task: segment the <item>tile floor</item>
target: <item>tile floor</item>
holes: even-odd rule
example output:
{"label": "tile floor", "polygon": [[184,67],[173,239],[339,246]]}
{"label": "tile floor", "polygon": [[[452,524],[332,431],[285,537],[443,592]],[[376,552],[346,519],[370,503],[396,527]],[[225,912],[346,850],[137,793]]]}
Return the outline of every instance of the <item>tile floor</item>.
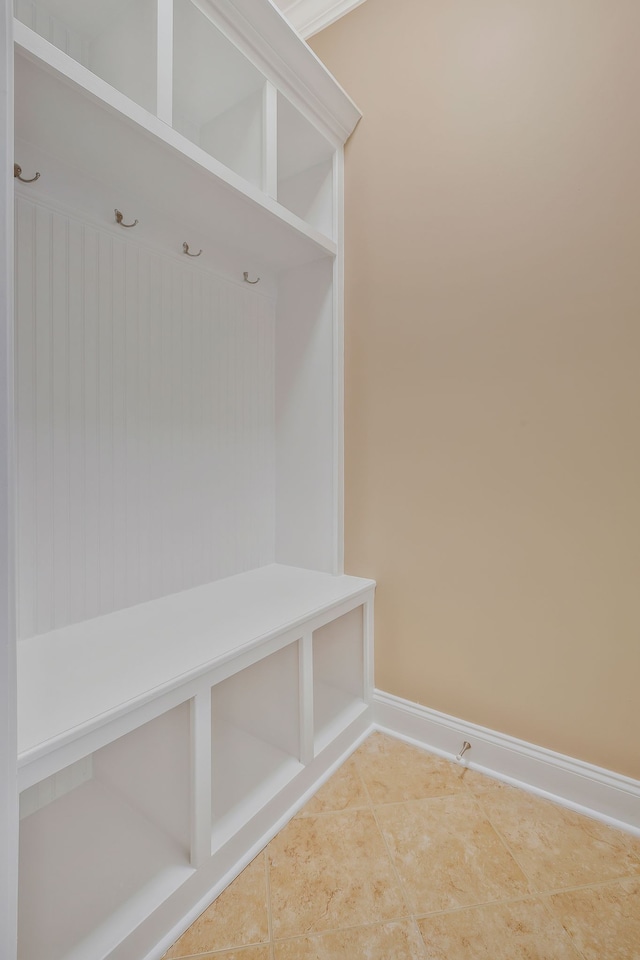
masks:
{"label": "tile floor", "polygon": [[190,958],[225,960],[484,960],[640,960],[640,840],[378,733],[372,735],[302,810],[168,951],[165,959]]}

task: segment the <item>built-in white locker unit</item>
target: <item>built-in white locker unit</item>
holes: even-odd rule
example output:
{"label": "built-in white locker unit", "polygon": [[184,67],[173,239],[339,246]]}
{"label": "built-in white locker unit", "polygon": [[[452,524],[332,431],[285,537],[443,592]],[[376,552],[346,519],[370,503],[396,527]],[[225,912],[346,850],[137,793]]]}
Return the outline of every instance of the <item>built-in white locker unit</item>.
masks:
{"label": "built-in white locker unit", "polygon": [[225,886],[368,729],[372,683],[373,581],[342,575],[342,148],[360,113],[269,0],[14,0],[15,175],[15,602],[18,642],[18,773],[20,800],[18,958],[26,960],[136,960],[158,958],[210,899]]}

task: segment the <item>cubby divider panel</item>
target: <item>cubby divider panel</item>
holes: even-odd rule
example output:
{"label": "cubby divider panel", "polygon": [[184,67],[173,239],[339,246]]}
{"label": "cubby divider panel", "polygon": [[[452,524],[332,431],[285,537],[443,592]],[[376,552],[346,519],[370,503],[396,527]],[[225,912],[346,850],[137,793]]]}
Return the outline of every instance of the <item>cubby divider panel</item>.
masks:
{"label": "cubby divider panel", "polygon": [[224,842],[302,769],[300,761],[299,644],[295,641],[217,684],[212,691],[212,781],[213,845],[216,849]]}
{"label": "cubby divider panel", "polygon": [[320,751],[343,729],[365,709],[364,674],[364,608],[359,606],[313,632],[314,720],[314,737],[316,753]]}
{"label": "cubby divider panel", "polygon": [[152,113],[156,112],[157,68],[157,0],[15,0],[14,9],[17,19],[81,64]]}
{"label": "cubby divider panel", "polygon": [[[64,770],[53,777],[50,792],[46,781],[38,785],[36,803],[31,787],[29,808],[20,824],[19,960],[79,960],[84,956],[104,956],[137,925],[136,917],[152,912],[194,872],[190,865],[189,703],[184,703],[85,758],[76,768],[74,776],[64,777]],[[67,780],[64,791],[58,785]]]}

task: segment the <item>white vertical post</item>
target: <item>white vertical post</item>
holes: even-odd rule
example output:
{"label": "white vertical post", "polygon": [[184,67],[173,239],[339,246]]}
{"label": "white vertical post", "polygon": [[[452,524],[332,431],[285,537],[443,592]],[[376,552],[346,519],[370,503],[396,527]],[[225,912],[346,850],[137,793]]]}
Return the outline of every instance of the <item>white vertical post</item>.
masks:
{"label": "white vertical post", "polygon": [[267,81],[264,86],[263,113],[263,160],[262,164],[263,176],[263,190],[272,198],[277,200],[278,188],[277,153],[277,90],[273,84]]}
{"label": "white vertical post", "polygon": [[363,616],[363,644],[364,688],[363,694],[366,704],[372,704],[374,685],[374,599],[373,597],[364,603]]}
{"label": "white vertical post", "polygon": [[333,488],[334,508],[333,512],[334,574],[344,574],[344,199],[344,149],[340,147],[334,152],[333,173],[333,237],[337,246],[337,254],[334,261],[333,286]]}
{"label": "white vertical post", "polygon": [[17,791],[17,749],[16,718],[17,714],[14,561],[14,484],[13,396],[14,316],[13,282],[14,270],[13,247],[13,38],[12,33],[13,5],[6,1],[0,5],[0,145],[0,304],[0,706],[0,892],[0,942],[7,960],[15,960],[17,949],[18,798]]}
{"label": "white vertical post", "polygon": [[207,685],[190,701],[191,783],[191,863],[195,868],[208,861],[211,855],[212,819],[211,767],[212,763],[211,740],[211,690]]}
{"label": "white vertical post", "polygon": [[299,694],[300,716],[300,761],[304,764],[310,763],[314,757],[314,714],[313,691],[313,659],[312,634],[309,632],[304,634],[298,645],[299,649]]}
{"label": "white vertical post", "polygon": [[162,120],[169,125],[172,125],[173,99],[173,27],[174,23],[173,0],[157,0],[157,106],[156,111],[158,118]]}

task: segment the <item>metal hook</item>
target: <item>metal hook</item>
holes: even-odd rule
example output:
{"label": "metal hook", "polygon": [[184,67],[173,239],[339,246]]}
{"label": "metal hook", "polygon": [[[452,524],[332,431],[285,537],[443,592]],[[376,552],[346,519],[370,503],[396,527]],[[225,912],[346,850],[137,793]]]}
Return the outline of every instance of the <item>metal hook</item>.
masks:
{"label": "metal hook", "polygon": [[183,250],[185,254],[191,257],[198,257],[202,254],[203,250],[201,248],[198,253],[191,253],[189,250],[189,246],[187,242],[183,242]]}
{"label": "metal hook", "polygon": [[123,222],[123,214],[117,209],[115,209],[115,218],[117,223],[122,226],[128,228],[134,227],[139,223],[138,219],[135,219],[133,223],[127,223],[129,224]]}
{"label": "metal hook", "polygon": [[34,177],[30,179],[23,178],[21,175],[22,173],[22,168],[18,164],[14,163],[14,178],[18,179],[24,183],[30,183],[34,182],[40,178],[40,173],[36,172]]}
{"label": "metal hook", "polygon": [[259,277],[255,280],[251,281],[250,279],[249,281],[249,276],[248,271],[244,271],[246,272],[243,272],[243,278],[245,282],[252,284],[256,284],[261,281]]}

